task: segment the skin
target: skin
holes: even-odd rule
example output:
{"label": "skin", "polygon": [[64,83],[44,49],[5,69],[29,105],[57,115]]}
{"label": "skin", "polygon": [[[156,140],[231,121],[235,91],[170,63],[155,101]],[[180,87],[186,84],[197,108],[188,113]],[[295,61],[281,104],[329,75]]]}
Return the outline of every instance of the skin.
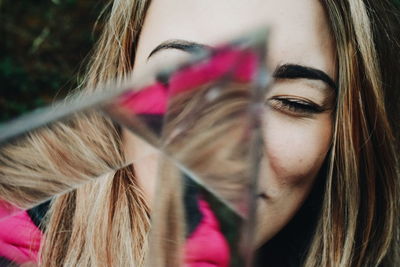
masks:
{"label": "skin", "polygon": [[[335,51],[326,16],[321,5],[315,0],[216,0],[153,0],[149,10],[139,39],[133,72],[163,63],[166,59],[187,57],[188,53],[174,49],[165,49],[148,58],[152,50],[160,44],[170,39],[180,39],[212,46],[263,25],[270,25],[272,30],[269,46],[268,64],[272,71],[282,64],[297,64],[317,69],[326,73],[332,80],[336,79]],[[259,193],[257,245],[269,240],[284,227],[298,210],[308,195],[330,148],[332,136],[332,112],[335,100],[334,90],[322,81],[306,79],[278,79],[266,96],[266,110],[264,119],[265,131],[265,147]],[[149,201],[153,201],[154,195],[157,155],[151,155],[146,160],[146,164],[138,164],[136,168],[137,177]],[[130,134],[125,132],[124,139],[127,156],[132,157],[139,155],[146,145]],[[318,112],[304,109],[304,105],[315,105],[322,109]],[[300,103],[300,107],[292,102]]]}

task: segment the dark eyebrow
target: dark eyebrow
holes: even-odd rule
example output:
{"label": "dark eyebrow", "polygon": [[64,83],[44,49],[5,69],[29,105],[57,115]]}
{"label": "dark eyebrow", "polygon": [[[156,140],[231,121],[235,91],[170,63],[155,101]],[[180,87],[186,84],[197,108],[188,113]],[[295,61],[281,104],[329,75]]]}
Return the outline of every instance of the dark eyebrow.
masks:
{"label": "dark eyebrow", "polygon": [[329,75],[322,71],[318,69],[313,68],[295,64],[285,64],[278,67],[274,72],[274,78],[287,79],[300,79],[302,78],[307,79],[318,80],[322,81],[336,91],[339,89],[336,83],[333,79],[329,77]]}
{"label": "dark eyebrow", "polygon": [[160,51],[166,49],[175,49],[185,51],[185,52],[194,53],[202,51],[206,49],[207,50],[211,49],[211,47],[206,45],[194,42],[183,40],[178,39],[174,39],[172,40],[168,40],[163,42],[153,49],[147,58],[148,59],[155,54]]}

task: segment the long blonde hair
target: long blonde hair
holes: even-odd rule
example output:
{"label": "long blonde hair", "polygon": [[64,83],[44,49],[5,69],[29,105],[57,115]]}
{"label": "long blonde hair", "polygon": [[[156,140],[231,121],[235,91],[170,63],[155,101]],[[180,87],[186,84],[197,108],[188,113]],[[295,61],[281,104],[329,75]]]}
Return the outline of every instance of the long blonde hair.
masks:
{"label": "long blonde hair", "polygon": [[[399,69],[399,44],[390,38],[398,36],[399,18],[389,1],[359,0],[321,0],[329,19],[332,33],[336,41],[338,64],[339,88],[332,149],[328,159],[328,169],[321,212],[304,262],[305,266],[375,266],[382,263],[386,266],[392,266],[400,263],[398,252],[399,246],[399,169],[395,143],[396,139],[388,116],[393,124],[398,123],[399,105],[393,105],[398,98],[399,78],[395,76]],[[87,184],[70,193],[57,197],[52,204],[41,258],[43,266],[119,266],[140,265],[144,263],[149,225],[149,211],[136,180],[132,166]],[[137,41],[150,1],[115,0],[112,6],[102,34],[94,52],[84,84],[90,88],[111,78],[122,79],[132,68]],[[117,126],[105,118],[93,115],[82,121],[82,129],[70,128],[76,134],[83,130],[98,133],[91,136],[93,143],[81,142],[91,151],[95,145],[99,147],[100,158],[123,163],[121,133]],[[41,160],[54,164],[58,168],[51,168],[55,177],[61,173],[64,167],[56,164],[54,154],[48,153]],[[89,165],[94,167],[111,163],[96,159]],[[2,177],[11,176],[6,171],[0,170]],[[73,167],[77,170],[88,167],[77,165]],[[63,143],[56,135],[54,142]],[[46,146],[45,150],[52,151],[54,147]]]}
{"label": "long blonde hair", "polygon": [[[392,97],[399,83],[389,83],[382,75],[395,75],[400,66],[385,67],[392,60],[399,59],[398,54],[382,54],[386,50],[398,51],[398,44],[389,39],[397,34],[390,31],[389,18],[396,18],[395,8],[385,1],[336,1],[322,0],[331,23],[331,29],[336,41],[338,61],[339,88],[333,144],[321,215],[307,258],[306,265],[313,266],[374,266],[383,263],[388,266],[399,264],[399,165],[394,133],[388,119],[384,100],[395,101]],[[384,12],[392,9],[393,14],[387,14],[388,21],[383,20]],[[386,47],[378,47],[384,41],[386,41]],[[396,23],[399,23],[398,13]],[[385,74],[381,71],[391,71]],[[385,57],[391,55],[391,59]]]}
{"label": "long blonde hair", "polygon": [[[75,191],[59,197],[53,201],[50,212],[50,218],[41,257],[43,266],[128,266],[135,265],[140,266],[144,264],[147,239],[147,234],[149,230],[149,212],[148,207],[134,175],[134,168],[130,166],[79,188]],[[149,3],[145,1],[130,1],[118,0],[113,3],[101,36],[93,53],[87,74],[83,83],[86,88],[93,88],[110,79],[115,79],[123,81],[132,68],[135,46],[137,42],[147,8]],[[122,139],[121,132],[116,125],[110,126],[109,120],[102,118],[96,126],[89,119],[86,126],[110,137],[106,142],[119,144],[111,151],[103,150],[105,157],[116,158],[124,163],[124,155],[122,151]],[[114,131],[120,132],[118,136],[106,134]],[[104,147],[104,141],[97,144]],[[98,135],[93,135],[94,143]],[[99,162],[93,162],[95,166]],[[89,144],[88,149],[92,149]]]}

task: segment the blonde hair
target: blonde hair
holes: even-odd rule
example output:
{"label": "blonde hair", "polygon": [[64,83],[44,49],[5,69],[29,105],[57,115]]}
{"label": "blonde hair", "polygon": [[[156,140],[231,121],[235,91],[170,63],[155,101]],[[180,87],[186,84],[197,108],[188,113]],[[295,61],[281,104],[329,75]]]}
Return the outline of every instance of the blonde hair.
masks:
{"label": "blonde hair", "polygon": [[[399,165],[395,142],[395,137],[387,116],[384,93],[389,94],[398,88],[382,79],[382,71],[386,58],[380,58],[375,41],[385,37],[380,31],[389,30],[389,25],[381,25],[378,20],[382,20],[383,12],[395,9],[386,1],[332,1],[322,1],[326,9],[331,25],[332,32],[336,41],[338,60],[339,89],[332,151],[330,157],[330,164],[325,189],[325,195],[320,219],[309,252],[306,263],[307,266],[376,266],[382,263],[386,266],[393,266],[399,263],[398,253],[399,247]],[[395,49],[398,44],[387,40],[387,44],[393,45],[387,49]],[[391,75],[397,72],[393,69]]]}
{"label": "blonde hair", "polygon": [[[395,38],[399,20],[394,8],[388,1],[360,0],[321,0],[329,19],[333,36],[336,41],[338,60],[339,88],[332,149],[329,156],[324,198],[316,229],[303,264],[307,266],[392,266],[400,263],[398,252],[399,246],[399,173],[395,142],[398,137],[394,135],[388,116],[394,124],[400,121],[395,116],[399,114],[395,91],[399,86],[398,78],[394,77],[398,71],[399,47],[390,37]],[[148,208],[134,176],[134,170],[131,166],[87,184],[70,193],[58,197],[52,202],[42,255],[42,266],[82,265],[89,266],[115,266],[142,265],[145,258],[149,220]],[[135,49],[142,24],[150,1],[115,0],[102,35],[93,54],[85,83],[90,88],[95,88],[97,84],[116,77],[122,80],[132,68]],[[123,162],[121,134],[117,126],[105,118],[94,115],[80,121],[85,132],[72,124],[65,129],[77,138],[84,138],[87,132],[96,133],[90,135],[91,142],[75,142],[100,155],[88,163],[77,163],[72,167],[77,170],[112,166],[115,162]],[[39,149],[34,146],[23,147],[32,154],[41,153],[42,157],[38,160],[52,166],[50,174],[61,179],[73,178],[75,174],[63,172],[68,165],[57,164],[53,146],[48,145]],[[11,192],[2,177],[25,177],[30,181],[33,177],[26,177],[26,169],[14,168],[11,173],[2,165],[0,171],[1,177],[0,192]],[[53,135],[55,142],[62,146],[63,138]],[[12,157],[24,158],[21,151]],[[42,169],[36,169],[36,175],[40,176]]]}
{"label": "blonde hair", "polygon": [[[61,196],[54,200],[50,212],[50,219],[42,252],[42,266],[126,266],[135,265],[140,266],[144,264],[147,240],[147,234],[149,230],[149,212],[147,204],[134,176],[134,168],[130,166],[89,184],[83,186],[74,192]],[[95,89],[97,85],[112,79],[123,81],[132,68],[135,47],[144,18],[149,3],[145,1],[130,1],[118,0],[113,3],[101,36],[92,57],[89,69],[84,81],[84,87]],[[106,157],[119,159],[124,162],[121,142],[122,137],[117,125],[110,126],[109,120],[103,118],[102,124],[94,125],[88,120],[87,127],[106,134],[113,131],[119,132],[118,136],[107,135],[111,138],[107,142],[119,144],[112,150],[104,150]],[[98,145],[102,147],[106,144],[101,141]],[[96,141],[97,135],[93,135],[92,137]],[[90,144],[87,148],[92,149]]]}

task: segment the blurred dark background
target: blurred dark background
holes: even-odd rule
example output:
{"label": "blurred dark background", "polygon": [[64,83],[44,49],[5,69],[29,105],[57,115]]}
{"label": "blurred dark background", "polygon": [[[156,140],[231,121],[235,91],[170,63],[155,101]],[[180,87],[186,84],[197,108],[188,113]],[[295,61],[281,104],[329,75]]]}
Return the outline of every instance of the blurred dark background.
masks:
{"label": "blurred dark background", "polygon": [[52,102],[56,98],[63,98],[70,90],[75,88],[79,82],[78,72],[84,69],[84,61],[98,36],[101,23],[94,27],[99,16],[107,3],[106,0],[6,0],[0,0],[0,122],[17,116],[23,113]]}

